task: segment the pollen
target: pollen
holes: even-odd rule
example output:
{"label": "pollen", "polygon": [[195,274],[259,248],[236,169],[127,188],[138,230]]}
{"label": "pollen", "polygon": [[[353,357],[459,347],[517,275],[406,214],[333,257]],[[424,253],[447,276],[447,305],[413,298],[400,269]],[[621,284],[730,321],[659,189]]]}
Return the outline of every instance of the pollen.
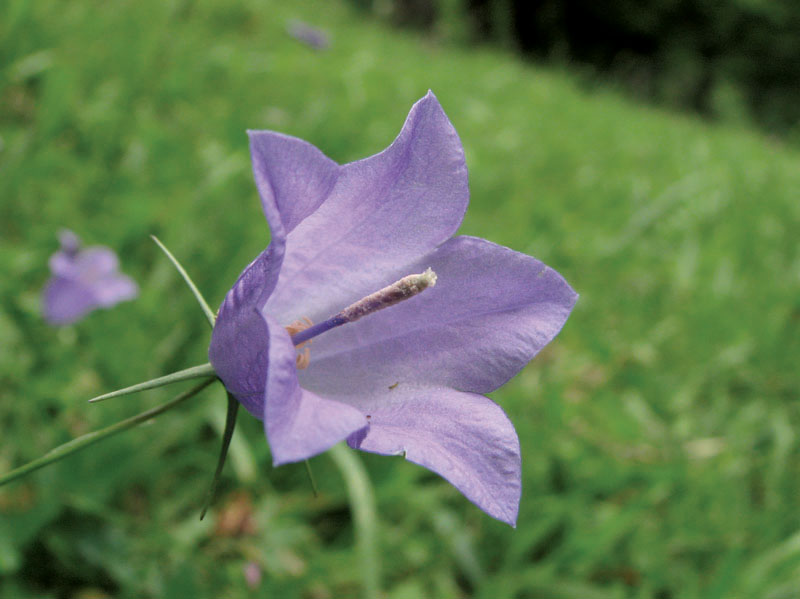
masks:
{"label": "pollen", "polygon": [[[306,369],[310,362],[310,349],[308,346],[314,341],[310,339],[297,345],[296,348],[298,351],[296,358],[296,368],[299,370]],[[307,317],[302,318],[285,327],[290,336],[293,336],[301,331],[305,330],[312,326],[313,322]]]}

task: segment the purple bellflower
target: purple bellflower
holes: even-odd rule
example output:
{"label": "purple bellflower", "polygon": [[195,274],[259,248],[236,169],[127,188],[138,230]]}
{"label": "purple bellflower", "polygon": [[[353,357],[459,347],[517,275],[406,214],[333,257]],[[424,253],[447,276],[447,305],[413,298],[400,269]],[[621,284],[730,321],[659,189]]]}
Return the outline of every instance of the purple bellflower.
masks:
{"label": "purple bellflower", "polygon": [[43,317],[52,325],[65,325],[75,322],[93,310],[99,308],[109,308],[120,302],[138,297],[138,286],[131,278],[119,272],[119,263],[116,254],[109,248],[102,246],[93,246],[82,249],[80,240],[72,231],[62,230],[59,234],[61,248],[48,260],[52,275],[44,290],[43,297]]}
{"label": "purple bellflower", "polygon": [[519,441],[511,421],[497,404],[484,396],[507,382],[561,330],[578,296],[558,273],[531,257],[476,237],[452,237],[463,219],[469,195],[464,153],[456,131],[431,92],[413,106],[399,135],[387,149],[371,157],[341,166],[306,141],[269,131],[249,132],[255,179],[271,232],[271,244],[245,269],[221,305],[212,336],[208,358],[228,390],[256,417],[263,420],[275,465],[307,459],[346,439],[351,447],[384,455],[400,455],[443,476],[486,513],[514,526],[521,492]]}

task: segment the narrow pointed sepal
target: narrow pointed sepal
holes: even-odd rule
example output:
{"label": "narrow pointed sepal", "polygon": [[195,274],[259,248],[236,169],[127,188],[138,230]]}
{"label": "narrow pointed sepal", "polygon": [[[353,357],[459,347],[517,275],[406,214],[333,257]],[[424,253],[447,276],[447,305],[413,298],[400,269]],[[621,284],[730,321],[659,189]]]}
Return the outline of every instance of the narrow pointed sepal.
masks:
{"label": "narrow pointed sepal", "polygon": [[211,505],[215,497],[228,451],[234,431],[240,403],[233,395],[228,392],[226,397],[228,398],[226,419],[220,453],[215,473],[200,515],[200,520],[203,520],[208,509]]}
{"label": "narrow pointed sepal", "polygon": [[192,280],[186,271],[175,257],[155,235],[150,235],[153,240],[165,254],[177,270],[190,289],[205,315],[212,329],[215,324],[216,316],[197,287]]}
{"label": "narrow pointed sepal", "polygon": [[117,397],[151,389],[190,379],[216,377],[216,373],[210,363],[206,363],[167,375],[98,396],[89,400],[89,403],[94,403]]}

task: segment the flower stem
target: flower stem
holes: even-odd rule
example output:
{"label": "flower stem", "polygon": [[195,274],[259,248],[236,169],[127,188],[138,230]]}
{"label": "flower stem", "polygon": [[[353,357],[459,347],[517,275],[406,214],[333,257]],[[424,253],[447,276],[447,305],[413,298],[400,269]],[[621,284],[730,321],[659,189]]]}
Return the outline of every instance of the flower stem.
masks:
{"label": "flower stem", "polygon": [[94,403],[108,399],[163,386],[173,383],[195,378],[209,377],[216,377],[216,373],[210,363],[206,363],[160,377],[98,396],[89,400],[90,403]]}
{"label": "flower stem", "polygon": [[214,327],[216,317],[206,301],[183,267],[174,256],[155,235],[150,235],[153,240],[166,255],[178,271],[193,293],[201,308],[204,312],[212,328]]}
{"label": "flower stem", "polygon": [[356,455],[343,444],[339,444],[331,448],[330,454],[341,473],[346,483],[355,529],[356,542],[360,556],[365,599],[377,599],[381,597],[380,586],[380,564],[377,543],[377,519],[375,501],[371,483],[362,463]]}
{"label": "flower stem", "polygon": [[220,453],[215,473],[200,515],[200,520],[203,520],[208,509],[211,505],[215,497],[221,475],[235,427],[238,410],[240,404],[238,400],[228,392],[227,395],[228,400],[225,426]]}
{"label": "flower stem", "polygon": [[43,456],[0,476],[0,486],[8,483],[45,466],[65,458],[72,454],[84,449],[97,442],[145,422],[175,407],[198,393],[212,383],[214,379],[207,379],[186,392],[180,394],[170,401],[166,403],[114,424],[98,431],[94,431],[70,441],[55,448]]}

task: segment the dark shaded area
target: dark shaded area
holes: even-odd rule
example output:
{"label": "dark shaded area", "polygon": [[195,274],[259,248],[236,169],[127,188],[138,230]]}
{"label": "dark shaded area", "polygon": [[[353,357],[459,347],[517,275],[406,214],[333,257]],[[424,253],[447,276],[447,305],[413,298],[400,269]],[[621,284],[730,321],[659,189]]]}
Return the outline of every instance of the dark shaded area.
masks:
{"label": "dark shaded area", "polygon": [[755,1],[721,0],[714,2],[692,0],[462,0],[459,11],[443,11],[444,1],[394,0],[390,17],[393,23],[435,32],[441,18],[464,19],[472,42],[504,44],[528,57],[577,67],[589,83],[598,77],[611,80],[639,98],[697,112],[710,118],[749,119],[773,133],[790,134],[800,122],[800,103],[796,99],[800,86],[800,2],[792,0]]}
{"label": "dark shaded area", "polygon": [[85,516],[67,509],[52,526],[42,529],[41,533],[30,545],[25,554],[21,570],[22,578],[33,589],[49,596],[68,599],[83,589],[90,588],[114,595],[119,590],[114,574],[103,567],[102,556],[105,551],[120,553],[121,548],[113,530],[98,518]]}

